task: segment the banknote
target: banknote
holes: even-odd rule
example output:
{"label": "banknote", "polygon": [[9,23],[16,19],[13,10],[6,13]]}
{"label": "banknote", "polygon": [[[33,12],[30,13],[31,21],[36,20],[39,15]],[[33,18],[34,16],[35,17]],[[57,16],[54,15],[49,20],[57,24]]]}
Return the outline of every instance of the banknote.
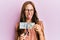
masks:
{"label": "banknote", "polygon": [[32,29],[35,23],[30,23],[24,22],[20,22],[20,27],[18,28],[23,29],[29,29],[27,28]]}

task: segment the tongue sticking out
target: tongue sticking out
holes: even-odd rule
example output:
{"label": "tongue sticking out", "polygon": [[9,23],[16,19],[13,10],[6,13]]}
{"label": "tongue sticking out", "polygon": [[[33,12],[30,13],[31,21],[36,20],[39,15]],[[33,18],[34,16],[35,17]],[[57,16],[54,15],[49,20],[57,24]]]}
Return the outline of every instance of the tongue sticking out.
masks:
{"label": "tongue sticking out", "polygon": [[31,19],[31,16],[29,15],[26,17],[29,19]]}

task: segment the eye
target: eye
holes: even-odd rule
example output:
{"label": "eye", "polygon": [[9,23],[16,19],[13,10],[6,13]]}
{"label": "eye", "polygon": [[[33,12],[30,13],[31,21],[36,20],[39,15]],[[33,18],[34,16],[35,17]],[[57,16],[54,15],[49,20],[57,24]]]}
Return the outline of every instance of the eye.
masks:
{"label": "eye", "polygon": [[30,11],[34,11],[34,9],[25,9],[26,12]]}

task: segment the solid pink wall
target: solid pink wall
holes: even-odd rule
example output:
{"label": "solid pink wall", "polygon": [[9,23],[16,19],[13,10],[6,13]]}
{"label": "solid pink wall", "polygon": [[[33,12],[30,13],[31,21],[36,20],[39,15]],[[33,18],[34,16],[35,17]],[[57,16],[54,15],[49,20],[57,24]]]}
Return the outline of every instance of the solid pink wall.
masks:
{"label": "solid pink wall", "polygon": [[0,40],[14,40],[14,34],[15,36],[14,30],[15,32],[15,26],[18,21],[18,18],[20,14],[20,4],[18,0],[0,0]]}

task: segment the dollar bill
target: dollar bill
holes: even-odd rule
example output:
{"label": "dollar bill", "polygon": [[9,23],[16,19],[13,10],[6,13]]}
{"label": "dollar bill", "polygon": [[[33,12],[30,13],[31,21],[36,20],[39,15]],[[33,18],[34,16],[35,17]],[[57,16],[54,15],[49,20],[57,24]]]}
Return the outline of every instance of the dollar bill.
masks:
{"label": "dollar bill", "polygon": [[19,28],[22,29],[32,29],[35,23],[30,23],[24,22],[20,22],[20,24]]}

